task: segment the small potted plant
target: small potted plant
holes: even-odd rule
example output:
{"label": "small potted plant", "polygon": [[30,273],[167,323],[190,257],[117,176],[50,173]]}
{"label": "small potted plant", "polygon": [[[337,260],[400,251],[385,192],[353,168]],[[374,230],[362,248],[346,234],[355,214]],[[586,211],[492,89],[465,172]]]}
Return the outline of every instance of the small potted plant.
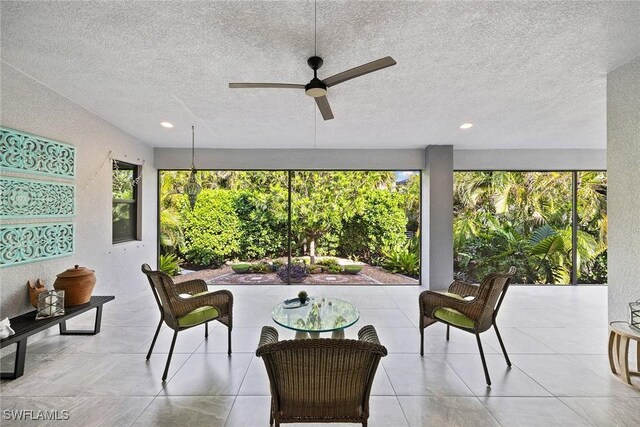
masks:
{"label": "small potted plant", "polygon": [[298,297],[300,301],[301,304],[305,304],[307,300],[308,296],[307,292],[303,290],[298,293]]}

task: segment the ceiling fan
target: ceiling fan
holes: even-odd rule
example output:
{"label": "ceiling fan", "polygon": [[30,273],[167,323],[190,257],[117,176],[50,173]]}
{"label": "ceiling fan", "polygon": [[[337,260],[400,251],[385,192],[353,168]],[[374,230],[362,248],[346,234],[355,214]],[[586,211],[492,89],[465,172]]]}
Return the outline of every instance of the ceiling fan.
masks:
{"label": "ceiling fan", "polygon": [[306,61],[315,74],[313,78],[307,85],[299,84],[273,83],[230,83],[229,88],[274,88],[297,89],[304,89],[306,95],[313,97],[325,121],[333,119],[334,117],[327,98],[327,88],[334,86],[357,77],[395,65],[396,61],[389,56],[368,63],[337,74],[322,80],[317,77],[317,70],[322,67],[323,62],[322,58],[317,56],[312,56]]}

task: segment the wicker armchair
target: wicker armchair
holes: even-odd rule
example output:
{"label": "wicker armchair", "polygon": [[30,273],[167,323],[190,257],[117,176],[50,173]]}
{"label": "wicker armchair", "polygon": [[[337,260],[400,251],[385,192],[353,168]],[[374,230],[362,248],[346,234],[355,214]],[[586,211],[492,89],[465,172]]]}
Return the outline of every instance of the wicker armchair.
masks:
{"label": "wicker armchair", "polygon": [[327,423],[344,422],[361,423],[366,427],[369,414],[369,399],[372,384],[376,370],[381,358],[387,355],[387,349],[380,344],[374,327],[369,325],[362,328],[358,334],[359,340],[343,339],[307,339],[278,341],[278,333],[274,328],[266,326],[262,328],[262,333],[256,355],[263,358],[271,385],[271,405],[270,426],[275,421],[276,427],[283,423]]}
{"label": "wicker armchair", "polygon": [[424,291],[419,296],[419,305],[420,315],[419,326],[421,337],[421,346],[420,355],[424,356],[424,329],[433,323],[440,322],[447,324],[446,339],[449,340],[449,334],[450,326],[475,334],[484,370],[487,385],[491,385],[490,379],[479,334],[493,326],[508,366],[512,366],[510,361],[496,323],[496,317],[508,288],[510,280],[514,277],[516,269],[512,266],[507,273],[501,273],[491,274],[484,278],[480,286],[461,281],[454,281],[449,288],[449,292]]}
{"label": "wicker armchair", "polygon": [[152,271],[148,264],[142,264],[142,271],[147,277],[160,312],[160,320],[149,350],[146,359],[150,358],[163,322],[174,331],[173,338],[162,378],[164,382],[167,376],[178,332],[186,329],[205,324],[205,338],[208,338],[208,322],[216,320],[228,327],[228,354],[231,354],[232,311],[233,305],[233,296],[230,291],[224,290],[209,292],[206,283],[202,280],[192,280],[174,284],[171,278],[161,271]]}

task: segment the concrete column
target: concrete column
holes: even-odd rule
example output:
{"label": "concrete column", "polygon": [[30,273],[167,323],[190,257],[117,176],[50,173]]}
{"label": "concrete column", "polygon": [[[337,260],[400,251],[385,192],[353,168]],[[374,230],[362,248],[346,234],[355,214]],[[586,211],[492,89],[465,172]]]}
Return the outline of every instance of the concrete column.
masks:
{"label": "concrete column", "polygon": [[425,166],[422,176],[422,258],[421,275],[423,285],[433,290],[444,290],[451,284],[453,276],[453,147],[449,145],[434,145],[426,147],[425,154]]}
{"label": "concrete column", "polygon": [[640,299],[640,56],[610,73],[607,77],[607,117],[608,209],[608,304],[610,320],[629,320],[628,303]]}

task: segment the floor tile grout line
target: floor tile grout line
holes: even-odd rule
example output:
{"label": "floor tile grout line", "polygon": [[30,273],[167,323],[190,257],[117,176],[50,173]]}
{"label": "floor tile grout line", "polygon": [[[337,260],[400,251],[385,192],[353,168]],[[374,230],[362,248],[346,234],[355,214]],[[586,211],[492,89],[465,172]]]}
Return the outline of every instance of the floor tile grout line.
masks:
{"label": "floor tile grout line", "polygon": [[[528,333],[520,327],[516,327],[518,330],[527,336],[538,342],[551,350],[556,354],[563,354],[556,349],[539,340],[539,339]],[[563,329],[565,328],[559,327],[556,329]]]}
{"label": "floor tile grout line", "polygon": [[479,397],[474,395],[475,398],[480,404],[487,412],[496,422],[499,425],[505,427],[509,427],[502,424],[494,413],[485,405],[483,403],[479,398]]}
{"label": "floor tile grout line", "polygon": [[230,418],[232,412],[237,400],[238,396],[237,393],[234,397],[233,395],[233,401],[230,407],[229,412],[226,416],[223,426],[227,426],[229,422],[229,418]]}
{"label": "floor tile grout line", "polygon": [[[202,341],[196,348],[194,351],[189,354],[189,355],[181,365],[175,371],[168,380],[164,381],[160,390],[156,395],[155,397],[161,396],[160,395],[165,388],[165,387],[178,373],[193,356],[195,352],[205,340],[206,338],[202,340]],[[181,353],[184,354],[186,353]]]}
{"label": "floor tile grout line", "polygon": [[516,364],[514,362],[514,366],[518,369],[525,375],[529,378],[536,384],[552,396],[556,397],[554,393],[550,390],[549,390],[545,387],[522,368]]}
{"label": "floor tile grout line", "polygon": [[133,426],[144,413],[152,404],[156,399],[158,396],[159,395],[155,395],[151,400],[145,407],[138,415],[129,426]]}
{"label": "floor tile grout line", "polygon": [[420,327],[415,326],[411,320],[408,314],[400,307],[399,306],[400,311],[405,317],[409,322],[414,327],[417,329]]}
{"label": "floor tile grout line", "polygon": [[570,411],[580,418],[581,419],[587,422],[587,424],[594,426],[597,425],[593,423],[588,419],[583,417],[576,411],[564,402],[561,398],[556,396],[556,399]]}
{"label": "floor tile grout line", "polygon": [[397,394],[395,395],[394,395],[396,402],[397,402],[400,409],[406,422],[408,427],[411,427],[411,424],[405,411],[405,410],[400,401]]}
{"label": "floor tile grout line", "polygon": [[[238,389],[236,393],[236,397],[240,395],[240,390],[242,389],[242,385],[243,385],[246,379],[252,363],[253,363],[254,359],[253,356],[249,361],[247,368],[244,374],[242,379],[239,383]],[[256,357],[254,352],[254,357]]]}

